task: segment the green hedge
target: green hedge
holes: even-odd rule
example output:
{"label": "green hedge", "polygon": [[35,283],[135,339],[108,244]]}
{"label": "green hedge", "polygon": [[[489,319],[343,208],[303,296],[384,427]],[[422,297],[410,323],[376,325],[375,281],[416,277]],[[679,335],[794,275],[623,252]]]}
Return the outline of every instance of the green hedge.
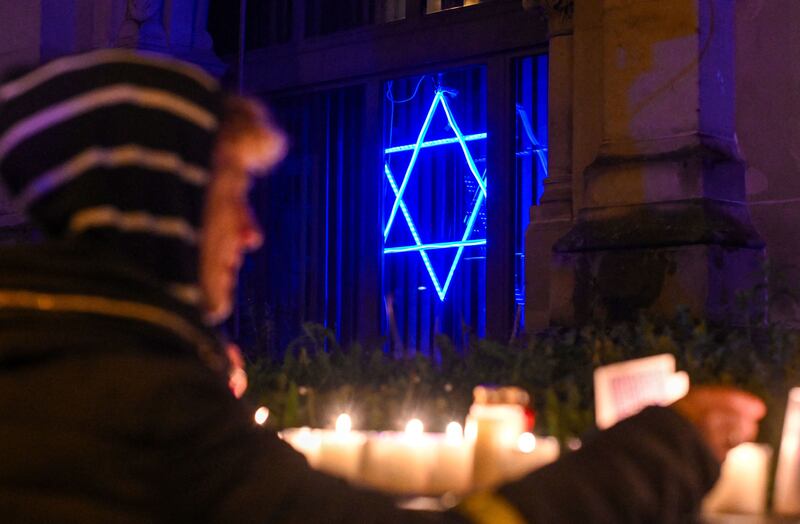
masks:
{"label": "green hedge", "polygon": [[304,324],[303,333],[288,346],[281,357],[262,357],[249,363],[250,399],[271,409],[270,424],[276,428],[305,425],[320,427],[330,425],[339,412],[346,410],[354,415],[357,427],[364,429],[399,429],[411,415],[420,416],[431,430],[443,430],[448,420],[463,419],[471,402],[471,388],[479,384],[517,385],[529,391],[537,414],[537,432],[564,438],[582,435],[593,428],[592,372],[596,366],[653,354],[670,353],[677,357],[679,369],[687,370],[694,384],[732,384],[751,391],[764,398],[770,409],[760,440],[777,444],[789,387],[800,384],[799,333],[776,325],[735,328],[709,325],[681,311],[670,322],[657,323],[641,317],[638,322],[611,326],[593,325],[577,328],[555,328],[505,345],[487,340],[475,340],[460,353],[446,337],[438,338],[434,355],[400,359],[384,354],[383,344],[339,346],[332,332],[317,324]]}

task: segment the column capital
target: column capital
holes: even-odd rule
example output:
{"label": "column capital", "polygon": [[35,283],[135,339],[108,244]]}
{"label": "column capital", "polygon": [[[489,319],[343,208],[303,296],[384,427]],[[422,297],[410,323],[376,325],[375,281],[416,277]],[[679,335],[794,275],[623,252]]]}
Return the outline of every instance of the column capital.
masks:
{"label": "column capital", "polygon": [[[761,317],[765,309],[759,300],[743,308],[737,300],[738,292],[763,288],[763,277],[759,270],[764,260],[764,243],[751,221],[745,197],[745,165],[739,153],[735,132],[735,4],[713,0],[674,0],[668,3],[645,0],[606,0],[578,5],[576,41],[588,36],[589,28],[602,56],[592,63],[592,73],[602,86],[600,102],[589,98],[583,90],[574,101],[577,113],[587,101],[595,103],[602,130],[591,145],[594,158],[584,169],[580,206],[573,228],[555,243],[550,294],[550,322],[578,324],[600,317],[612,321],[634,319],[641,310],[657,316],[671,316],[678,305],[687,306],[693,314],[716,321],[737,322]],[[591,17],[583,8],[594,6]]]}
{"label": "column capital", "polygon": [[573,27],[574,0],[522,0],[522,5],[525,10],[538,10],[548,21],[548,30],[550,38],[572,33]]}

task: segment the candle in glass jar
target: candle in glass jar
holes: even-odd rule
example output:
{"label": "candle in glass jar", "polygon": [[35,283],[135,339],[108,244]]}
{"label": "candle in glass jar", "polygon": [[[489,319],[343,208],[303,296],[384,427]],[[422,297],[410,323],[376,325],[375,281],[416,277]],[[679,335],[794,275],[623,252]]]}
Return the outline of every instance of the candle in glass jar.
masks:
{"label": "candle in glass jar", "polygon": [[472,427],[475,435],[473,469],[473,485],[481,490],[493,487],[503,481],[506,457],[516,444],[518,438],[526,429],[527,420],[524,408],[518,405],[505,404],[489,405],[475,404],[471,407],[467,423],[468,427]]}
{"label": "candle in glass jar", "polygon": [[511,481],[523,476],[558,459],[560,451],[560,447],[556,438],[552,437],[537,437],[529,432],[524,432],[518,438],[516,446],[503,455],[503,481]]}

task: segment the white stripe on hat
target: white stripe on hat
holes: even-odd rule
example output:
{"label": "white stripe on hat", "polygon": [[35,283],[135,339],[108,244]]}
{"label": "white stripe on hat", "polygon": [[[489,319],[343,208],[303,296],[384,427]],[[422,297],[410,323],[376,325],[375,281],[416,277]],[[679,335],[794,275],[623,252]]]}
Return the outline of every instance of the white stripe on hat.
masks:
{"label": "white stripe on hat", "polygon": [[0,136],[0,159],[21,142],[41,131],[69,119],[102,107],[126,103],[164,111],[189,121],[208,131],[213,131],[217,125],[217,118],[207,110],[181,97],[167,91],[125,84],[118,84],[93,90],[46,108],[15,124],[4,135]]}
{"label": "white stripe on hat", "polygon": [[199,306],[203,298],[203,294],[199,286],[195,285],[190,285],[178,283],[170,283],[167,287],[169,293],[183,302],[196,306]]}
{"label": "white stripe on hat", "polygon": [[136,166],[173,174],[189,184],[200,186],[207,184],[209,176],[206,170],[187,163],[178,155],[173,152],[146,148],[135,144],[129,144],[113,148],[91,147],[66,162],[44,173],[35,179],[21,191],[15,202],[23,209],[32,202],[62,185],[78,177],[90,169],[101,167],[112,168],[124,166]]}
{"label": "white stripe on hat", "polygon": [[55,77],[74,70],[86,69],[103,64],[119,62],[132,64],[156,66],[179,73],[193,79],[208,90],[213,91],[218,89],[218,84],[216,80],[199,68],[190,64],[155,53],[117,49],[104,49],[84,54],[66,57],[51,62],[22,77],[0,87],[0,101],[5,101],[18,96]]}
{"label": "white stripe on hat", "polygon": [[194,228],[184,219],[179,217],[172,217],[156,216],[144,211],[122,211],[112,206],[99,206],[81,210],[75,213],[70,220],[69,231],[75,234],[91,229],[102,228],[113,228],[124,232],[151,233],[159,236],[174,237],[192,245],[196,244],[198,235]]}

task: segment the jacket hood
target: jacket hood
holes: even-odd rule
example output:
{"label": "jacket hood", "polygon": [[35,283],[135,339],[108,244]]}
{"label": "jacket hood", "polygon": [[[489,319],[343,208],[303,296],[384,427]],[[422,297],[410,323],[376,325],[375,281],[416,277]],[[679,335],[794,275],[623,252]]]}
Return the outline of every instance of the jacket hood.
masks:
{"label": "jacket hood", "polygon": [[56,60],[0,87],[0,175],[17,203],[51,238],[87,241],[80,243],[124,260],[126,264],[160,282],[174,297],[197,306],[201,298],[197,282],[198,241],[213,146],[219,123],[221,96],[217,82],[198,68],[170,58],[125,50],[103,50]]}

